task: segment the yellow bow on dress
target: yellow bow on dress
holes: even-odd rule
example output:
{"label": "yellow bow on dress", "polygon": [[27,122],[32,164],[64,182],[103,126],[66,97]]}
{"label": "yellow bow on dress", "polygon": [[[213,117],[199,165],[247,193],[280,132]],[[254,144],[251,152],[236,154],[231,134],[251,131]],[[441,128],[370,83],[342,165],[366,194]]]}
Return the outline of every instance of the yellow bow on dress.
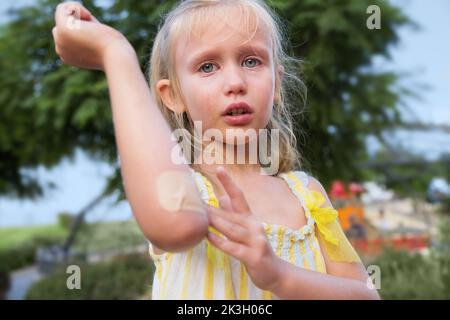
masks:
{"label": "yellow bow on dress", "polygon": [[319,192],[312,190],[308,190],[305,199],[305,204],[309,210],[319,232],[319,238],[321,238],[323,247],[330,258],[332,260],[336,262],[361,262],[360,258],[352,246],[343,232],[338,220],[338,213],[334,208],[328,207],[321,207],[326,201],[324,196]]}
{"label": "yellow bow on dress", "polygon": [[338,213],[335,209],[328,207],[321,207],[325,202],[325,198],[321,193],[314,191],[310,191],[310,196],[305,199],[305,204],[309,209],[312,216],[316,224],[319,231],[325,240],[335,245],[339,245],[339,240],[331,231],[328,226],[331,223],[335,221],[338,217]]}

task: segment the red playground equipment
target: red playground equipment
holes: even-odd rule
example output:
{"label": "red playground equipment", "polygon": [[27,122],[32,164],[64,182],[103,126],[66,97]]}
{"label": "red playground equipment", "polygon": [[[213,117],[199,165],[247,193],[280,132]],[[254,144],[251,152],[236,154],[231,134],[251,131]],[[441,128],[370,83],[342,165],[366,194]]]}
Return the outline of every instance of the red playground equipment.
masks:
{"label": "red playground equipment", "polygon": [[[366,191],[361,184],[352,182],[347,184],[336,179],[332,184],[329,194],[334,206],[338,212],[340,225],[350,241],[357,251],[364,255],[375,255],[381,253],[383,248],[387,247],[401,250],[416,251],[420,251],[428,248],[430,244],[429,235],[425,233],[413,234],[399,230],[392,230],[388,232],[383,231],[374,226],[366,216],[364,204],[361,199],[361,195]],[[384,214],[380,209],[380,217]]]}

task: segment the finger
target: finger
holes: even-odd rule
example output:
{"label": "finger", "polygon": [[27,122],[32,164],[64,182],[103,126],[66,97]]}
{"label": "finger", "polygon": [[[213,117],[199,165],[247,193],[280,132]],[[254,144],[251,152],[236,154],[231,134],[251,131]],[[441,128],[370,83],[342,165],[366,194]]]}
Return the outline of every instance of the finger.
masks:
{"label": "finger", "polygon": [[221,250],[225,253],[241,261],[245,261],[245,260],[248,255],[247,253],[246,255],[247,250],[246,246],[243,245],[230,240],[219,236],[211,232],[208,232],[207,238],[213,245]]}
{"label": "finger", "polygon": [[91,16],[91,14],[86,8],[81,5],[77,3],[73,4],[69,4],[66,8],[66,13],[73,16],[78,19],[85,20],[90,20]]}
{"label": "finger", "polygon": [[68,7],[69,3],[61,3],[56,7],[55,14],[55,18],[56,26],[64,26],[69,16],[70,16],[70,12]]}
{"label": "finger", "polygon": [[57,41],[57,28],[56,26],[52,28],[52,32],[54,43],[54,48],[55,52],[59,58],[61,55],[61,51]]}
{"label": "finger", "polygon": [[229,211],[233,211],[233,210],[230,199],[227,195],[222,195],[224,196],[219,197],[219,206],[225,210]]}
{"label": "finger", "polygon": [[61,53],[59,47],[55,45],[55,52],[59,58],[61,55]]}
{"label": "finger", "polygon": [[210,225],[226,237],[231,240],[240,243],[246,243],[247,238],[247,232],[245,228],[241,225],[237,223],[234,223],[220,215],[215,213],[210,212],[209,217]]}
{"label": "finger", "polygon": [[99,23],[99,22],[96,18],[96,17],[91,14],[91,16],[90,20],[94,22]]}
{"label": "finger", "polygon": [[54,41],[55,43],[56,41],[57,34],[57,30],[56,26],[52,28],[52,33]]}
{"label": "finger", "polygon": [[63,3],[58,5],[55,13],[55,20],[57,26],[64,26],[67,24],[67,20],[71,17],[80,20],[93,21],[97,21],[86,8],[84,8],[81,4],[73,2],[69,2],[67,3]]}
{"label": "finger", "polygon": [[217,175],[219,180],[222,184],[230,199],[232,207],[233,207],[233,211],[249,215],[251,214],[251,212],[248,204],[241,189],[236,185],[232,179],[227,173],[223,167],[219,167],[217,170]]}
{"label": "finger", "polygon": [[248,218],[243,215],[237,214],[233,212],[228,211],[221,208],[216,208],[212,206],[208,205],[207,204],[206,209],[207,213],[212,215],[213,214],[217,215],[227,220],[232,223],[238,224],[245,228],[249,227],[248,226],[248,222],[246,219]]}

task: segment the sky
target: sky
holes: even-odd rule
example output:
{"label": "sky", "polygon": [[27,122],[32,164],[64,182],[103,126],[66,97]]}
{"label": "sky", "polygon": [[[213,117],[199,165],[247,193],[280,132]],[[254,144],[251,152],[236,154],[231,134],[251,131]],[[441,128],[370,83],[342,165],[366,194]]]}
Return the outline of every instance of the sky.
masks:
{"label": "sky", "polygon": [[[389,62],[384,61],[380,63],[384,68],[393,70],[405,74],[402,85],[413,89],[421,98],[420,100],[410,99],[406,100],[411,111],[402,113],[404,120],[419,121],[427,123],[450,125],[450,21],[449,17],[450,9],[450,0],[395,0],[394,3],[402,8],[404,12],[418,24],[420,29],[404,28],[400,30],[400,44],[391,51],[393,61]],[[399,142],[402,146],[415,152],[424,154],[427,158],[436,159],[443,151],[450,152],[450,134],[444,134],[438,131],[432,132],[419,132],[399,130],[391,137]]]}
{"label": "sky", "polygon": [[[375,66],[381,69],[392,70],[406,74],[401,83],[418,91],[422,100],[407,100],[411,112],[402,113],[405,119],[429,123],[450,125],[450,20],[448,16],[450,12],[450,0],[397,0],[392,2],[403,8],[404,12],[420,25],[420,31],[409,28],[400,29],[400,44],[391,49],[392,61],[376,60]],[[44,181],[54,181],[59,188],[51,191],[46,197],[36,201],[19,201],[0,197],[0,227],[47,224],[54,223],[59,212],[68,211],[75,213],[80,210],[101,191],[104,185],[104,178],[111,172],[111,168],[105,164],[91,161],[82,151],[78,151],[73,162],[66,160],[52,170],[38,169],[37,174]],[[415,132],[398,131],[390,136],[391,139],[407,148],[426,155],[430,158],[437,158],[442,151],[450,152],[450,135],[439,132]],[[88,221],[128,219],[133,216],[127,201],[116,207],[111,207],[112,200],[108,200],[88,214]],[[15,0],[13,1],[0,1],[0,22],[4,20],[4,11],[12,6],[17,7],[34,1],[30,0]],[[369,140],[369,146],[372,151],[377,150],[377,143]],[[426,90],[417,86],[426,84]]]}

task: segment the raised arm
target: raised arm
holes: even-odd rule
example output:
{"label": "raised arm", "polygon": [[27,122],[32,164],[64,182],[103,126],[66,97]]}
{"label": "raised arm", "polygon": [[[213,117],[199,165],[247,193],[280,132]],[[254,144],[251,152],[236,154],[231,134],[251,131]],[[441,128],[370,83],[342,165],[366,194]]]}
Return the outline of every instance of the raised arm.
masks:
{"label": "raised arm", "polygon": [[[154,245],[166,251],[183,251],[199,242],[207,234],[208,222],[206,214],[203,210],[180,209],[175,212],[161,202],[161,193],[158,189],[157,179],[164,173],[175,171],[182,173],[189,178],[189,167],[185,164],[175,164],[171,158],[172,151],[178,147],[171,137],[170,129],[157,106],[141,70],[134,50],[124,36],[117,31],[99,22],[84,8],[76,2],[60,4],[57,8],[55,16],[56,25],[53,31],[56,51],[64,63],[78,67],[105,71],[108,83],[117,145],[126,195],[138,224],[145,235]],[[201,203],[199,192],[192,186],[194,181],[189,181],[189,192],[194,202]],[[74,22],[74,14],[81,19]]]}

